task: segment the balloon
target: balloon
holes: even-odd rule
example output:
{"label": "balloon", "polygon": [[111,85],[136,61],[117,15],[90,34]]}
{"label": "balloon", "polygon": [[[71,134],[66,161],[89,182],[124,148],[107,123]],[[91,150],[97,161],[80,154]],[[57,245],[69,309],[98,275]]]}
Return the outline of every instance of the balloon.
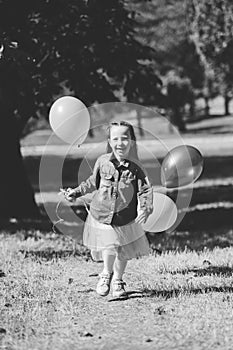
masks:
{"label": "balloon", "polygon": [[169,197],[164,194],[153,192],[153,212],[148,218],[146,222],[142,224],[142,226],[145,231],[152,232],[161,232],[166,230],[172,226],[175,222],[177,218],[177,208],[175,204],[170,197]]}
{"label": "balloon", "polygon": [[203,158],[200,152],[195,147],[186,145],[182,145],[174,148],[167,154],[162,163],[161,170],[161,181],[162,185],[168,188],[175,188],[181,186],[187,185],[194,182],[201,175],[203,168]]}
{"label": "balloon", "polygon": [[57,136],[61,139],[67,143],[72,144],[77,144],[79,145],[83,143],[87,135],[88,131],[90,127],[90,116],[88,110],[81,100],[71,96],[65,96],[56,100],[53,104],[50,110],[49,115],[49,119],[51,127]]}

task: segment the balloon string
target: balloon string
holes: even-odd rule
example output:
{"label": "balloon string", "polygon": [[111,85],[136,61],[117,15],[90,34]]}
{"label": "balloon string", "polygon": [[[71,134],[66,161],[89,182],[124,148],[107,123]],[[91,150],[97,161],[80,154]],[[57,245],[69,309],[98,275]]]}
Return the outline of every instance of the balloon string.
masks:
{"label": "balloon string", "polygon": [[64,222],[64,219],[61,218],[58,213],[58,209],[61,203],[62,203],[62,199],[57,203],[56,207],[55,212],[58,219],[57,221],[53,223],[52,229],[54,233],[57,233],[55,229],[55,226],[59,223]]}
{"label": "balloon string", "polygon": [[[85,159],[92,173],[93,173],[93,170],[87,159],[87,158],[84,154],[84,159]],[[90,214],[89,210],[85,201],[81,198],[79,198],[83,200],[84,204],[85,207],[88,213],[89,214]]]}
{"label": "balloon string", "polygon": [[[57,233],[55,229],[55,226],[59,223],[64,222],[64,219],[63,219],[59,216],[58,211],[59,207],[62,202],[62,200],[61,200],[57,203],[56,207],[55,212],[58,219],[58,220],[53,223],[52,229],[54,233]],[[81,201],[82,199],[86,210],[88,214],[90,213],[86,203],[80,196]],[[92,173],[93,171],[93,170],[87,159],[85,155],[84,156],[84,157],[91,171]],[[80,146],[81,145],[78,145],[78,149]]]}
{"label": "balloon string", "polygon": [[86,161],[91,171],[92,173],[93,171],[93,170],[88,161],[85,155],[84,158]]}
{"label": "balloon string", "polygon": [[[59,220],[57,220],[57,221],[53,223],[53,225],[52,229],[55,234],[57,233],[55,229],[55,227],[58,223],[66,221],[60,217],[58,213],[58,209],[60,205],[62,202],[62,200],[61,200],[57,203],[55,211],[56,212],[56,216],[57,216]],[[83,243],[79,242],[79,245],[83,247],[85,247],[85,245]],[[86,205],[85,201],[84,200],[84,204],[86,208],[86,209],[88,212],[89,214],[89,211]],[[91,259],[94,261],[92,257],[91,255]]]}
{"label": "balloon string", "polygon": [[[64,219],[60,217],[58,213],[58,209],[60,205],[62,202],[62,200],[61,200],[57,203],[56,207],[55,212],[58,219],[58,220],[53,223],[52,229],[54,233],[57,233],[55,229],[55,227],[57,224],[65,221]],[[83,201],[85,208],[89,215],[90,212],[85,201],[86,200],[83,200],[80,196],[79,200],[80,199]]]}

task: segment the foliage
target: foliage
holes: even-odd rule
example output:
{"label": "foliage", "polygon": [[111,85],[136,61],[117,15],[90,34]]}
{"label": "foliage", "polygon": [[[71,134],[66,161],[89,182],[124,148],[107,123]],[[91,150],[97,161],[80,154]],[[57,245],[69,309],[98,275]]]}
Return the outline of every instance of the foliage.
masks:
{"label": "foliage", "polygon": [[194,44],[198,53],[205,71],[206,77],[219,82],[219,85],[223,85],[223,93],[224,93],[232,89],[233,67],[232,55],[233,53],[233,4],[231,0],[205,0],[201,2],[194,0],[189,0],[189,7],[190,37]]}
{"label": "foliage", "polygon": [[152,0],[149,2],[144,2],[138,1],[130,2],[130,8],[134,10],[138,22],[137,31],[137,36],[140,41],[150,46],[154,49],[154,55],[157,63],[156,67],[163,78],[165,85],[167,81],[167,75],[175,71],[177,76],[181,79],[185,77],[190,81],[193,89],[196,94],[203,88],[204,76],[204,70],[201,64],[199,56],[196,51],[193,43],[189,37],[189,30],[187,18],[188,8],[188,3],[184,0],[168,0],[164,1],[156,0]]}
{"label": "foliage", "polygon": [[137,34],[138,38],[141,42],[150,46],[155,50],[154,54],[157,60],[157,66],[162,74],[173,67],[176,62],[178,52],[177,48],[185,39],[187,31],[186,25],[185,2],[184,0],[168,0],[164,1],[158,0],[152,0],[148,2],[143,2],[138,0],[129,3],[130,9],[134,10],[135,18],[137,21]]}
{"label": "foliage", "polygon": [[231,1],[227,0],[205,0],[201,2],[197,2],[196,0],[191,0],[190,7],[190,13],[193,23],[191,23],[191,27],[193,30],[192,34],[200,39],[200,48],[205,55],[207,59],[212,60],[213,62],[217,59],[219,55],[222,55],[231,42],[233,38],[233,33],[232,29],[233,21],[233,5]]}
{"label": "foliage", "polygon": [[129,10],[124,7],[124,1],[118,0],[26,0],[20,1],[14,0],[0,0],[0,24],[3,35],[0,41],[4,47],[1,60],[11,60],[9,53],[13,40],[20,44],[12,50],[14,63],[22,72],[25,67],[16,56],[19,48],[25,53],[26,60],[34,64],[25,68],[31,78],[31,84],[35,102],[41,113],[46,114],[47,108],[56,96],[67,93],[75,94],[88,106],[95,102],[110,102],[118,100],[119,90],[125,99],[135,102],[139,100],[143,103],[148,99],[153,98],[161,86],[161,82],[153,69],[153,50],[134,39],[134,29],[135,22]]}

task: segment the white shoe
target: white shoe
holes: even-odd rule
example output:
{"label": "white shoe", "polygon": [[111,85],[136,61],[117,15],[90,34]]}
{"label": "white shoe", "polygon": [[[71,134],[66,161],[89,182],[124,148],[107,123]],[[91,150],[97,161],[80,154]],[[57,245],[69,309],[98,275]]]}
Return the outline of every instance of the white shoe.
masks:
{"label": "white shoe", "polygon": [[122,280],[118,279],[114,279],[116,280],[113,280],[112,285],[112,293],[113,297],[118,297],[116,298],[122,297],[126,297],[127,295],[127,294],[124,287],[127,284]]}
{"label": "white shoe", "polygon": [[112,274],[104,273],[99,274],[100,278],[97,284],[96,291],[100,296],[107,296],[109,294],[111,281],[112,277]]}

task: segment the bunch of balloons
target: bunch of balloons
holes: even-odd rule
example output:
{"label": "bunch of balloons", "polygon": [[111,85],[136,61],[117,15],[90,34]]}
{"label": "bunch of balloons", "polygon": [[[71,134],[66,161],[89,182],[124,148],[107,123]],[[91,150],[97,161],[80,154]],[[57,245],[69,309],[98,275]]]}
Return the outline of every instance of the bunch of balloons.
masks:
{"label": "bunch of balloons", "polygon": [[[162,163],[161,170],[161,182],[165,189],[167,188],[174,189],[194,183],[200,176],[203,170],[203,158],[199,150],[192,146],[186,145],[182,145],[174,148],[167,154]],[[164,231],[173,226],[177,219],[178,213],[176,205],[167,195],[154,192],[153,197],[154,208],[152,213],[143,225],[144,230],[150,232],[159,232]]]}
{"label": "bunch of balloons", "polygon": [[[51,127],[57,136],[64,141],[72,145],[79,145],[83,143],[87,136],[90,126],[90,116],[88,110],[81,100],[71,96],[65,96],[56,100],[51,107],[49,114],[49,118]],[[161,182],[163,187],[172,189],[191,184],[197,180],[201,174],[203,169],[203,158],[201,154],[194,146],[182,145],[173,149],[167,154],[162,163],[161,170]],[[175,203],[166,194],[153,192],[153,198],[154,206],[153,211],[146,222],[142,225],[144,230],[150,232],[161,232],[166,230],[173,226],[176,221],[178,213]]]}

